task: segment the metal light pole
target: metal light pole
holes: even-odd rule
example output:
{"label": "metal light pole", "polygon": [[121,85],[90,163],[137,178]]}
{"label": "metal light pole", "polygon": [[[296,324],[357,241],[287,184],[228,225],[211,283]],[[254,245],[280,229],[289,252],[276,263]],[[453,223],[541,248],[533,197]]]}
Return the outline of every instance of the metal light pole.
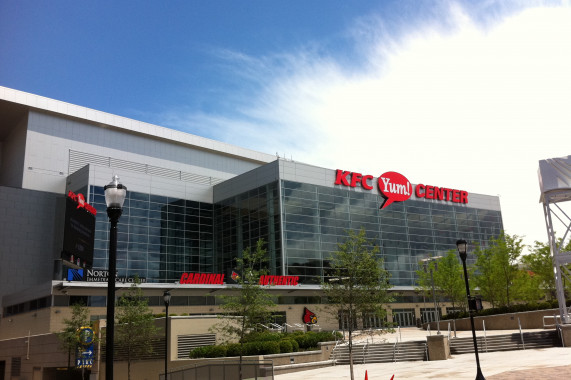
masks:
{"label": "metal light pole", "polygon": [[163,295],[163,298],[166,310],[165,323],[165,357],[164,364],[165,380],[169,379],[167,374],[168,368],[168,350],[169,326],[168,322],[169,314],[168,308],[170,303],[171,295],[169,291],[165,291]]}
{"label": "metal light pole", "polygon": [[113,380],[114,337],[115,296],[116,268],[117,234],[117,224],[122,212],[122,208],[126,195],[127,188],[118,182],[119,178],[115,175],[111,183],[105,186],[104,189],[108,217],[111,224],[110,229],[108,268],[107,316],[106,339],[106,371],[105,380]]}
{"label": "metal light pole", "polygon": [[473,316],[474,312],[473,304],[472,299],[470,295],[468,276],[466,264],[467,252],[467,241],[462,239],[456,241],[456,243],[459,254],[463,264],[464,276],[468,301],[470,318],[472,333],[473,341],[475,352],[477,371],[476,380],[486,380],[482,373],[480,366],[478,349]]}
{"label": "metal light pole", "polygon": [[[434,279],[433,274],[433,270],[434,269],[430,268],[431,283],[432,287],[435,315],[437,326],[437,335],[441,334],[439,322],[439,311],[437,305],[436,297]],[[430,262],[434,261],[435,263],[435,269],[437,269],[437,264],[436,260],[440,259],[443,256],[437,256],[435,257],[431,257],[421,260],[424,264],[424,268],[425,274],[428,270],[428,267]]]}

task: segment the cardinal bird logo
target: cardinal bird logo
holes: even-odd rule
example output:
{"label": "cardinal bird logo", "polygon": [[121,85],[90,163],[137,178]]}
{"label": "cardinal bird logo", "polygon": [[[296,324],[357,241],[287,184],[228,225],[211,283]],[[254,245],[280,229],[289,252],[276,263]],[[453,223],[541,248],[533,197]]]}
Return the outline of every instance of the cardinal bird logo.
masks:
{"label": "cardinal bird logo", "polygon": [[234,271],[232,271],[231,275],[231,279],[236,282],[241,277]]}
{"label": "cardinal bird logo", "polygon": [[313,324],[317,323],[317,318],[316,314],[311,311],[305,307],[304,310],[303,318],[303,322],[307,324]]}

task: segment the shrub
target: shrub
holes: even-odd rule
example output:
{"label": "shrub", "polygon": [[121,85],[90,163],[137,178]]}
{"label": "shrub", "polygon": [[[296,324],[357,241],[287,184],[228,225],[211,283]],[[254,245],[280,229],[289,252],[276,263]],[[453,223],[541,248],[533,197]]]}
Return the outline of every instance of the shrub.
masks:
{"label": "shrub", "polygon": [[218,345],[219,346],[214,345],[210,346],[206,346],[198,347],[194,349],[190,352],[190,358],[210,358],[225,357],[227,353],[226,346]]}
{"label": "shrub", "polygon": [[262,342],[257,341],[253,341],[253,342],[244,343],[243,348],[244,346],[244,355],[261,355],[262,347]]}
{"label": "shrub", "polygon": [[265,331],[263,332],[258,332],[254,331],[244,336],[242,340],[243,343],[253,342],[256,341],[278,341],[282,339],[282,334]]}
{"label": "shrub", "polygon": [[280,342],[272,341],[265,341],[267,342],[262,342],[262,350],[261,355],[278,354],[280,353]]}
{"label": "shrub", "polygon": [[226,346],[227,348],[227,356],[240,356],[240,352],[241,346],[239,343],[231,343]]}
{"label": "shrub", "polygon": [[293,352],[293,349],[292,340],[291,340],[285,339],[287,340],[281,340],[279,343],[279,351],[282,353],[286,353]]}
{"label": "shrub", "polygon": [[298,342],[294,339],[287,339],[291,342],[292,346],[293,352],[298,352],[299,350],[299,346]]}

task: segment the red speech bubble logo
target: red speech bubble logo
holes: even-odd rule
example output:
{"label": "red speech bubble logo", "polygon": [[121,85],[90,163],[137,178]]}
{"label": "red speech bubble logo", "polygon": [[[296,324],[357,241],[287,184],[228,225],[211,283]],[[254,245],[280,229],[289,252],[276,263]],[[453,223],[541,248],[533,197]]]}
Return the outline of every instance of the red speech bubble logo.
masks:
{"label": "red speech bubble logo", "polygon": [[394,202],[400,202],[405,201],[411,197],[412,193],[412,186],[406,177],[399,173],[395,172],[387,172],[378,177],[378,184],[379,190],[385,199],[385,201],[381,207],[381,210]]}

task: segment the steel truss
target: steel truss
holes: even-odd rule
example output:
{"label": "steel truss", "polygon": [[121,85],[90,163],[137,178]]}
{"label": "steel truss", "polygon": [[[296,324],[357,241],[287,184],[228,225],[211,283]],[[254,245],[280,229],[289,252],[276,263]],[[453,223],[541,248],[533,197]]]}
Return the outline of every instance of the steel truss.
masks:
{"label": "steel truss", "polygon": [[545,220],[553,263],[557,296],[562,323],[571,323],[571,307],[566,307],[565,290],[565,281],[571,282],[571,252],[565,247],[571,247],[571,218],[565,210],[566,202],[571,201],[571,156],[540,161],[539,174],[540,187],[542,192],[541,199],[543,205]]}

